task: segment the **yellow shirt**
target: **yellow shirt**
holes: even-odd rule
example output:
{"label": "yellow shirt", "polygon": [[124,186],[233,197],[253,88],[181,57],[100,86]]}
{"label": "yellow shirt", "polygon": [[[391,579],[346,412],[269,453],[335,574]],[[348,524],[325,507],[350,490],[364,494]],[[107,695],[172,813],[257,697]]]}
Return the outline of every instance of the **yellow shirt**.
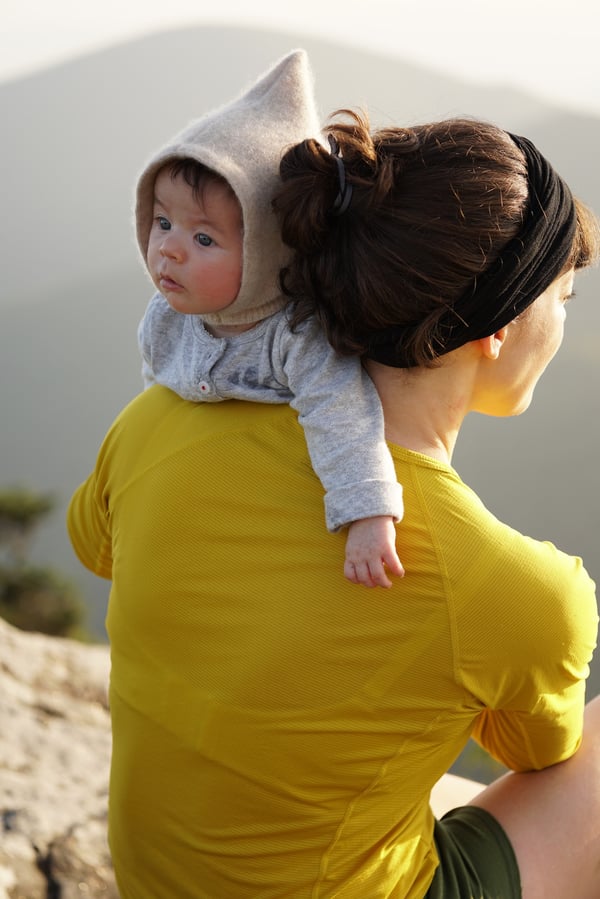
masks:
{"label": "yellow shirt", "polygon": [[505,765],[521,770],[546,766],[572,755],[580,741],[585,682],[598,628],[594,586],[579,561],[498,523],[449,465],[391,446],[407,509],[397,537],[407,575],[390,590],[368,590],[347,583],[342,575],[345,534],[329,535],[322,522],[322,488],[309,463],[303,434],[290,407],[233,402],[211,405],[187,403],[163,387],[155,387],[135,399],[116,420],[104,443],[94,472],[75,494],[69,510],[69,533],[82,563],[113,582],[107,621],[112,650],[111,703],[114,739],[110,795],[110,842],[122,899],[234,899],[423,897],[437,865],[428,792],[473,734]]}

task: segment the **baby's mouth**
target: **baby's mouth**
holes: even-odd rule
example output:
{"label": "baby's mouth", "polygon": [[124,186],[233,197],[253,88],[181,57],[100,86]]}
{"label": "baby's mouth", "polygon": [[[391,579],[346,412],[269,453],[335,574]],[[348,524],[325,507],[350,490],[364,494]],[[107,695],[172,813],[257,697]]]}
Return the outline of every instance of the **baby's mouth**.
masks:
{"label": "baby's mouth", "polygon": [[174,290],[181,289],[181,285],[177,282],[165,274],[159,274],[159,282],[162,290]]}

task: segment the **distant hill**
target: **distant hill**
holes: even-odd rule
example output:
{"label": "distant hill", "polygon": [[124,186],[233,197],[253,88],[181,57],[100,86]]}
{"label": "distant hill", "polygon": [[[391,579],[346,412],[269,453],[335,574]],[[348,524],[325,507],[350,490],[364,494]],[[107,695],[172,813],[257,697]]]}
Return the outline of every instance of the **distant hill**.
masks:
{"label": "distant hill", "polygon": [[[101,582],[82,571],[67,542],[61,514],[73,489],[91,467],[100,439],[115,414],[140,388],[135,329],[151,290],[134,243],[131,212],[134,181],[148,156],[186,122],[232,97],[287,50],[303,45],[311,55],[323,117],[338,107],[363,105],[375,124],[406,124],[459,114],[483,117],[534,140],[583,199],[600,211],[600,172],[597,162],[600,120],[556,108],[509,89],[491,89],[468,84],[389,58],[309,38],[239,29],[198,27],[151,36],[0,86],[0,116],[3,123],[2,172],[3,214],[0,218],[3,273],[0,301],[0,486],[19,482],[61,493],[62,509],[38,541],[37,554],[74,576],[89,599],[93,628],[101,634],[107,590]],[[600,423],[600,335],[599,272],[582,275],[569,314],[565,346],[538,388],[533,408],[520,418],[501,422],[474,416],[467,424],[455,458],[456,468],[500,517],[531,534],[583,555],[590,573],[600,582],[598,442]],[[595,662],[595,692],[600,692],[600,663]]]}

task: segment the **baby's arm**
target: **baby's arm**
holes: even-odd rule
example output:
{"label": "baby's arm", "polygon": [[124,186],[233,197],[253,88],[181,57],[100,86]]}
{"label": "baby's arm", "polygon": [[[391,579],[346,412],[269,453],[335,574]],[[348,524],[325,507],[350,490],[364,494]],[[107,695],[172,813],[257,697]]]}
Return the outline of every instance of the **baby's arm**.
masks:
{"label": "baby's arm", "polygon": [[[385,567],[392,574],[402,574],[402,566],[395,552],[395,522],[403,518],[402,494],[384,438],[382,410],[376,390],[357,359],[338,356],[329,345],[321,328],[314,321],[306,322],[298,332],[291,334],[284,311],[271,317],[268,329],[258,330],[256,342],[218,341],[208,335],[204,341],[200,327],[187,326],[191,317],[174,312],[159,293],[153,296],[138,330],[145,387],[159,382],[190,401],[215,401],[230,398],[268,402],[288,402],[298,410],[314,468],[326,491],[325,502],[327,526],[332,532],[349,526],[345,572],[349,580],[369,586],[390,586]],[[219,376],[221,386],[209,396],[199,394],[197,376],[205,370]],[[252,378],[242,376],[251,364]],[[226,357],[218,348],[227,344]]]}
{"label": "baby's arm", "polygon": [[327,526],[332,532],[348,526],[344,574],[351,582],[369,586],[392,586],[388,574],[402,576],[404,571],[396,550],[396,523],[403,517],[402,488],[398,483],[392,459],[384,439],[383,413],[375,387],[357,358],[343,357],[334,352],[317,323],[312,321],[304,324],[290,339],[285,367],[289,385],[294,396],[290,404],[299,411],[299,420],[304,429],[313,466],[326,491],[325,502]]}

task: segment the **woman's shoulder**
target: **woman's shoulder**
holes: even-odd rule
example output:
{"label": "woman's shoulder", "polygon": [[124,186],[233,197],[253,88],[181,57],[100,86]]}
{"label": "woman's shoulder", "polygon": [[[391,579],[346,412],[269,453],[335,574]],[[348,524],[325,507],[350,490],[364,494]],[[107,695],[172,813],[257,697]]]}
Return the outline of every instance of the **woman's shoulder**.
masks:
{"label": "woman's shoulder", "polygon": [[164,459],[185,449],[199,458],[234,461],[237,452],[241,454],[254,450],[258,441],[272,460],[275,455],[297,454],[306,457],[305,440],[295,412],[286,404],[270,404],[233,400],[220,403],[199,403],[185,400],[168,388],[160,385],[154,385],[133,398],[118,415],[104,440],[122,456],[130,447],[133,454],[140,453],[140,446],[151,447],[157,458]]}
{"label": "woman's shoulder", "polygon": [[541,534],[538,538],[522,533],[509,522],[501,520],[461,478],[453,468],[413,453],[398,465],[398,477],[404,487],[407,518],[411,509],[421,509],[418,513],[427,524],[429,538],[433,544],[453,586],[464,595],[469,590],[481,596],[484,601],[506,606],[512,603],[515,609],[526,603],[529,611],[538,615],[544,607],[552,606],[560,618],[560,610],[570,615],[569,605],[574,595],[594,598],[594,584],[585,569],[581,559],[563,551]]}
{"label": "woman's shoulder", "polygon": [[497,518],[472,491],[464,487],[463,505],[454,506],[451,526],[456,532],[446,545],[445,563],[448,567],[455,609],[460,620],[473,620],[473,614],[485,622],[491,639],[490,658],[496,654],[503,657],[506,650],[527,652],[530,665],[544,666],[550,656],[572,650],[576,658],[589,657],[594,644],[598,618],[594,583],[585,568],[581,558],[563,551],[550,541],[524,534],[510,524]]}

